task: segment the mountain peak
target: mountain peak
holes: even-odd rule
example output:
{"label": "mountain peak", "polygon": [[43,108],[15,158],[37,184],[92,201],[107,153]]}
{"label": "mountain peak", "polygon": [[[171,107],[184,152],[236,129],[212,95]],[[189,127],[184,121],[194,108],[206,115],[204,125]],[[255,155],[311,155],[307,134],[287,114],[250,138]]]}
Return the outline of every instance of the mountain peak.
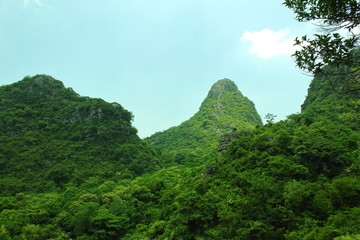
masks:
{"label": "mountain peak", "polygon": [[231,80],[226,78],[222,79],[213,84],[208,94],[207,98],[220,97],[223,93],[224,92],[239,92],[237,85]]}
{"label": "mountain peak", "polygon": [[[230,79],[225,78],[220,80],[213,84],[207,96],[202,103],[200,107],[200,111],[207,111],[211,109],[212,113],[211,114],[219,120],[218,115],[232,115],[235,109],[242,109],[244,104],[248,104],[253,105],[251,101],[242,95],[242,94],[238,89],[237,85]],[[259,117],[260,122],[256,120],[257,124],[261,124],[261,121]],[[240,115],[248,115],[245,112]],[[249,109],[253,109],[252,105]]]}
{"label": "mountain peak", "polygon": [[222,88],[229,91],[237,91],[238,89],[237,85],[231,80],[227,78],[226,78],[219,80],[211,86],[213,87],[211,88]]}
{"label": "mountain peak", "polygon": [[15,86],[20,88],[21,89],[33,89],[31,88],[40,89],[49,89],[47,88],[56,89],[61,89],[65,88],[63,83],[61,81],[57,80],[50,76],[46,75],[36,75],[32,77],[28,76],[27,76],[22,80],[14,84]]}
{"label": "mountain peak", "polygon": [[[66,88],[62,82],[53,78],[53,77],[46,75],[37,75],[32,77],[28,76],[17,82],[10,85],[3,86],[1,90],[7,92],[7,96],[11,95],[11,99],[16,99],[24,104],[32,104],[37,103],[42,104],[43,101],[46,101],[43,98],[54,101],[68,101],[76,98],[80,96],[70,88]],[[22,95],[22,98],[16,98],[20,95]]]}
{"label": "mountain peak", "polygon": [[155,134],[146,139],[148,143],[161,149],[165,152],[191,152],[192,155],[197,154],[209,156],[215,152],[211,150],[216,148],[219,140],[222,135],[230,132],[235,128],[239,130],[247,130],[252,129],[257,125],[262,125],[261,119],[256,110],[252,101],[242,95],[235,83],[229,79],[222,79],[213,84],[207,96],[202,103],[198,112],[189,119],[185,121],[181,124],[164,131]]}

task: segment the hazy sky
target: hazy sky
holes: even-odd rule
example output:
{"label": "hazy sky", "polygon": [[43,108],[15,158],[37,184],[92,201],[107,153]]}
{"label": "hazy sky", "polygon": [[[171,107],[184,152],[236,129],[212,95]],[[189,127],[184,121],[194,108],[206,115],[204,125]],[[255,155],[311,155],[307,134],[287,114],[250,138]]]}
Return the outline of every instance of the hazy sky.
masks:
{"label": "hazy sky", "polygon": [[311,78],[299,70],[290,56],[294,50],[292,39],[313,30],[310,23],[298,23],[293,12],[282,5],[282,0],[259,0],[255,1],[235,0],[61,0],[0,0],[0,85],[8,84],[21,80],[25,75],[45,74],[50,75],[72,88],[82,96],[101,98],[109,102],[118,102],[135,115],[134,125],[142,138],[179,124],[189,118],[196,112],[213,83],[222,78],[229,78],[235,82],[243,94],[253,101],[262,118],[268,113],[278,115],[277,120],[283,119],[288,115],[299,112]]}

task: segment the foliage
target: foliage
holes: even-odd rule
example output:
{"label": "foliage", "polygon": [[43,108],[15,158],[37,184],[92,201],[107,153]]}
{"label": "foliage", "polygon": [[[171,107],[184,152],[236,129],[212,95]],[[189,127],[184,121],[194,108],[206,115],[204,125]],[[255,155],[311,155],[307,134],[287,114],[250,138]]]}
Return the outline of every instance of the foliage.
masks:
{"label": "foliage", "polygon": [[274,123],[274,120],[277,116],[273,114],[269,113],[268,112],[265,116],[266,121],[269,125],[270,122],[270,124]]}
{"label": "foliage", "polygon": [[32,77],[26,77],[21,81],[0,88],[0,122],[1,126],[0,133],[0,187],[2,195],[11,195],[23,191],[42,192],[52,191],[62,188],[66,185],[71,184],[78,186],[86,182],[89,177],[97,177],[101,180],[134,177],[146,172],[153,171],[161,167],[161,158],[157,153],[136,136],[136,130],[131,125],[132,114],[116,103],[108,103],[100,99],[94,99],[87,97],[81,97],[71,89],[67,88],[59,81],[47,76],[39,75]]}
{"label": "foliage", "polygon": [[206,98],[202,103],[198,112],[188,120],[177,126],[164,131],[156,133],[145,139],[148,143],[162,150],[175,164],[179,164],[191,166],[201,164],[217,157],[217,146],[221,136],[236,129],[239,130],[248,130],[252,129],[257,125],[262,125],[261,119],[257,112],[253,103],[248,98],[244,97],[238,89],[235,83],[228,79],[222,79],[212,86]]}
{"label": "foliage", "polygon": [[[155,169],[148,168],[147,162],[159,159],[156,152],[132,135],[118,139],[96,136],[85,139],[72,140],[73,136],[55,124],[58,117],[54,112],[48,123],[55,125],[50,136],[56,136],[56,141],[48,136],[42,137],[50,144],[55,144],[53,148],[46,148],[41,138],[46,132],[36,127],[30,135],[28,128],[34,124],[30,118],[11,118],[7,116],[23,116],[14,108],[3,108],[1,114],[21,126],[20,131],[11,137],[3,135],[1,171],[0,222],[0,239],[36,239],[79,240],[122,239],[126,240],[149,239],[248,239],[301,240],[305,239],[334,240],[360,239],[360,136],[359,99],[355,93],[339,94],[333,89],[342,79],[336,75],[330,79],[323,75],[317,75],[311,84],[301,113],[292,115],[285,120],[277,122],[270,121],[264,126],[258,126],[243,134],[235,134],[223,152],[208,158],[206,164],[189,167],[182,164]],[[111,118],[106,121],[97,120],[99,125],[93,126],[80,119],[77,127],[73,127],[77,139],[89,127],[99,127],[113,122]],[[186,149],[173,154],[180,161],[185,161],[189,153]],[[43,185],[43,191],[39,191],[39,185],[21,181],[31,179]],[[195,161],[202,157],[203,152],[199,151],[191,156]],[[40,159],[57,159],[43,166]],[[44,111],[48,108],[35,108],[28,104],[31,111]],[[29,168],[44,174],[50,171],[46,179]],[[45,170],[35,164],[39,160]],[[101,149],[104,158],[97,157]],[[35,163],[26,161],[31,158]],[[10,125],[3,131],[9,131]],[[17,152],[11,146],[22,151]],[[85,150],[91,154],[85,156]]]}
{"label": "foliage", "polygon": [[[333,66],[345,66],[349,67],[354,71],[358,71],[358,68],[353,69],[359,65],[359,56],[354,58],[352,50],[358,49],[359,33],[355,30],[359,27],[360,21],[360,3],[356,0],[295,0],[285,0],[284,5],[293,10],[298,21],[320,21],[322,27],[328,33],[320,34],[315,34],[315,38],[311,39],[305,36],[295,39],[296,45],[303,47],[294,54],[297,65],[302,69],[315,73],[321,72],[323,67],[329,64]],[[348,33],[348,37],[341,36],[337,31],[344,28]],[[359,84],[358,78],[356,83]]]}

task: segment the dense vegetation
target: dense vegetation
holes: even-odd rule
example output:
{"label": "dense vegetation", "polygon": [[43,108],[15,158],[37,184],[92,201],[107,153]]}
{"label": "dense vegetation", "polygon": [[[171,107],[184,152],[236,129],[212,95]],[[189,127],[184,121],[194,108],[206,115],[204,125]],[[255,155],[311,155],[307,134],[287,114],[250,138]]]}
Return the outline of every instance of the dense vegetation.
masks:
{"label": "dense vegetation", "polygon": [[[312,81],[301,113],[292,115],[283,121],[257,126],[244,134],[238,134],[217,157],[207,158],[203,165],[190,167],[178,164],[161,168],[159,154],[139,139],[130,124],[131,114],[117,104],[110,104],[98,99],[80,97],[70,89],[63,88],[62,83],[47,76],[37,76],[0,88],[1,110],[1,151],[0,239],[78,239],[222,239],[351,240],[360,239],[360,106],[359,93],[338,91],[344,76],[320,74]],[[212,107],[218,96],[213,99],[211,91],[198,112],[204,109],[222,116]],[[220,126],[210,121],[202,128],[212,129]],[[248,119],[257,119],[251,106]],[[232,132],[232,125],[227,125],[227,132]],[[236,125],[240,133],[242,128]],[[226,91],[230,96],[233,91]]]}
{"label": "dense vegetation", "polygon": [[0,88],[0,187],[2,195],[12,195],[19,192],[47,192],[57,190],[71,185],[79,186],[88,181],[100,184],[104,179],[131,178],[141,174],[159,169],[161,165],[161,157],[136,136],[136,129],[131,126],[132,114],[116,103],[108,103],[100,99],[81,97],[70,88],[65,88],[61,82],[48,76],[40,75],[32,77],[25,77],[22,81]]}
{"label": "dense vegetation", "polygon": [[262,121],[255,108],[254,104],[239,91],[235,83],[228,79],[223,79],[216,82],[211,88],[207,96],[201,105],[198,112],[188,120],[179,125],[164,131],[156,133],[145,139],[145,141],[161,150],[170,159],[175,163],[179,163],[185,165],[198,165],[217,157],[217,148],[220,140],[223,135],[237,129],[238,131],[245,130],[250,130],[258,125],[262,125]]}
{"label": "dense vegetation", "polygon": [[[261,121],[252,103],[240,93],[234,83],[226,79],[220,81],[213,86],[197,114],[179,126],[154,135],[146,141],[162,150],[164,154],[140,140],[131,124],[132,115],[118,104],[80,96],[57,80],[43,75],[28,77],[14,84],[0,87],[0,240],[40,240],[161,239],[205,239],[344,240],[360,240],[360,107],[358,34],[354,30],[359,24],[359,2],[355,0],[286,0],[284,4],[295,12],[299,21],[321,19],[330,32],[341,28],[349,29],[350,37],[346,39],[336,33],[316,35],[314,41],[304,37],[296,42],[307,47],[294,54],[298,67],[317,74],[311,84],[301,113],[289,116],[286,120],[261,126]],[[227,142],[221,146],[222,153],[215,154],[220,136],[226,133]]]}

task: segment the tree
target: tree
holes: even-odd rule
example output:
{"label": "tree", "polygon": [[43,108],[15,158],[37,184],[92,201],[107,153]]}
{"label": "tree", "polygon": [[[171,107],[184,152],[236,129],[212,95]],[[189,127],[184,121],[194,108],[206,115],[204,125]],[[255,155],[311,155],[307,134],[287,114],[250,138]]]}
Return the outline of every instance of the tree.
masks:
{"label": "tree", "polygon": [[0,239],[5,240],[10,240],[12,239],[9,232],[7,230],[4,225],[1,225],[0,230]]}
{"label": "tree", "polygon": [[[357,0],[285,0],[284,5],[293,10],[296,15],[296,19],[301,22],[306,21],[313,21],[318,23],[324,31],[323,34],[315,34],[315,39],[309,39],[306,35],[300,38],[295,38],[295,45],[302,46],[301,50],[296,51],[294,55],[297,66],[304,70],[314,73],[319,73],[325,65],[340,66],[346,66],[350,68],[352,72],[360,71],[359,65],[360,63],[359,54],[354,55],[354,50],[359,48],[360,30],[359,32],[360,16],[360,2]],[[339,34],[338,30],[346,30],[347,36],[345,37]],[[359,84],[359,78],[352,79]]]}
{"label": "tree", "polygon": [[270,124],[274,123],[274,120],[277,116],[273,114],[269,113],[268,112],[265,116],[266,121],[269,125]]}

